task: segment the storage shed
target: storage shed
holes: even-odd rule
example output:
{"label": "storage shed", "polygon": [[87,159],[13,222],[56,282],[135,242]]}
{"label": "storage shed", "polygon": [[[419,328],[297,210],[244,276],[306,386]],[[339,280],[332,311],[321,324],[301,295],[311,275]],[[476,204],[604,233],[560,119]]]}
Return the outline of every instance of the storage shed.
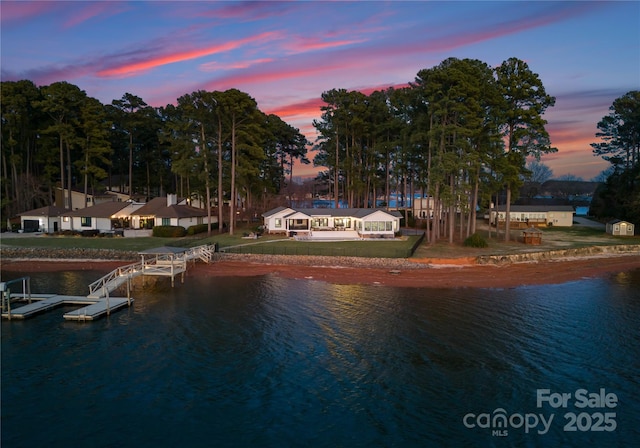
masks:
{"label": "storage shed", "polygon": [[616,220],[609,221],[606,225],[606,233],[613,235],[622,236],[633,236],[635,231],[634,224],[623,220],[615,219]]}

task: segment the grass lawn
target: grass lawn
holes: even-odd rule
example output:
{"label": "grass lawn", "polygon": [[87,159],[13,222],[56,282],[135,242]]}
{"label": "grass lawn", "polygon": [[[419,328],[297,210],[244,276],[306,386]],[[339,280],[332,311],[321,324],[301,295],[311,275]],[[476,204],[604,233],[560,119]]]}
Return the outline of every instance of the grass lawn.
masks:
{"label": "grass lawn", "polygon": [[[209,237],[204,234],[180,238],[139,237],[141,238],[60,236],[27,236],[0,238],[1,246],[33,247],[71,249],[77,248],[122,250],[136,252],[161,246],[192,247],[207,244],[215,244],[225,252],[284,255],[357,256],[361,257],[402,258],[408,257],[410,249],[419,237],[409,236],[399,240],[380,240],[317,242],[292,240],[281,235],[264,235],[258,239],[246,239],[242,236],[253,229],[240,227],[234,236],[227,234],[213,234]],[[414,253],[413,258],[447,258],[472,257],[483,255],[501,254],[574,248],[601,245],[634,244],[640,245],[640,237],[617,237],[606,234],[601,230],[580,226],[565,228],[554,227],[542,229],[542,244],[538,246],[524,245],[520,240],[521,231],[512,231],[512,241],[505,243],[503,233],[498,238],[493,231],[492,238],[488,238],[487,227],[479,227],[478,233],[488,241],[488,248],[477,248],[465,247],[458,240],[452,244],[445,240],[431,245],[423,242]]]}

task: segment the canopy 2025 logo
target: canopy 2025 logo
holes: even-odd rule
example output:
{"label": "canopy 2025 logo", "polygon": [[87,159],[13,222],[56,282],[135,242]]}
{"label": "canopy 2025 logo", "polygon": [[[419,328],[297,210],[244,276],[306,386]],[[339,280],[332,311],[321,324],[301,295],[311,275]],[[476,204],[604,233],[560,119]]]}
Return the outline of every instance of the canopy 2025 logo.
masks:
{"label": "canopy 2025 logo", "polygon": [[[465,414],[462,420],[465,427],[469,429],[477,428],[491,431],[492,436],[505,437],[509,435],[509,430],[520,430],[527,434],[531,432],[543,435],[548,433],[556,416],[555,412],[548,413],[540,412],[545,408],[550,408],[554,410],[567,410],[561,415],[564,420],[563,431],[570,432],[596,432],[600,431],[609,432],[613,431],[617,428],[616,413],[608,411],[618,406],[618,398],[616,394],[600,388],[598,392],[590,392],[585,389],[578,389],[574,392],[553,392],[549,389],[536,389],[536,407],[539,412],[518,412],[509,414],[504,408],[498,408],[491,412],[469,413]],[[569,411],[570,407],[577,411]]]}

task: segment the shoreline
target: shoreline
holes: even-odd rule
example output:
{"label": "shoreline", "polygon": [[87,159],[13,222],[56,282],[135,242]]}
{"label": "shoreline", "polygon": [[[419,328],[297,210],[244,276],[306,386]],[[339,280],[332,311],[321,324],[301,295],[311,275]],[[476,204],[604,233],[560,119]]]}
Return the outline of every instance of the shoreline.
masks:
{"label": "shoreline", "polygon": [[[200,262],[190,264],[185,278],[198,276],[219,277],[244,277],[274,275],[285,278],[341,284],[362,284],[396,287],[435,288],[502,288],[563,283],[588,278],[602,278],[640,269],[640,257],[635,253],[570,257],[545,260],[490,265],[474,263],[472,258],[432,260],[428,263],[403,259],[364,259],[347,257],[263,256],[249,255],[234,257],[223,255],[210,265]],[[1,270],[9,272],[59,272],[73,270],[102,270],[107,272],[137,261],[89,259],[52,259],[11,258],[2,260]]]}

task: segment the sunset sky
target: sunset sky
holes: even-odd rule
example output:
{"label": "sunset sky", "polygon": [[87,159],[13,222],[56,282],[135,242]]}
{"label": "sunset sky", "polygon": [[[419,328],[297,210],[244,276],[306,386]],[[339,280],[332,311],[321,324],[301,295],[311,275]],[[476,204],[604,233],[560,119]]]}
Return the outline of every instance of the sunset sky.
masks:
{"label": "sunset sky", "polygon": [[[60,81],[71,82],[105,105],[129,92],[153,106],[165,106],[187,93],[202,89],[211,91],[237,88],[255,97],[262,112],[275,113],[313,140],[317,137],[311,121],[320,117],[321,93],[334,87],[369,92],[411,82],[420,69],[433,67],[448,57],[480,59],[493,67],[512,56],[526,61],[542,80],[548,93],[556,97],[556,105],[545,113],[553,145],[560,151],[541,160],[558,176],[572,174],[588,180],[610,165],[593,155],[589,143],[596,142],[597,123],[606,113],[613,100],[632,90],[640,89],[640,2],[544,1],[511,2],[341,1],[256,2],[178,1],[42,1],[1,1],[1,81],[28,79],[41,86]],[[294,176],[307,176],[319,170],[310,166],[294,168]]]}

